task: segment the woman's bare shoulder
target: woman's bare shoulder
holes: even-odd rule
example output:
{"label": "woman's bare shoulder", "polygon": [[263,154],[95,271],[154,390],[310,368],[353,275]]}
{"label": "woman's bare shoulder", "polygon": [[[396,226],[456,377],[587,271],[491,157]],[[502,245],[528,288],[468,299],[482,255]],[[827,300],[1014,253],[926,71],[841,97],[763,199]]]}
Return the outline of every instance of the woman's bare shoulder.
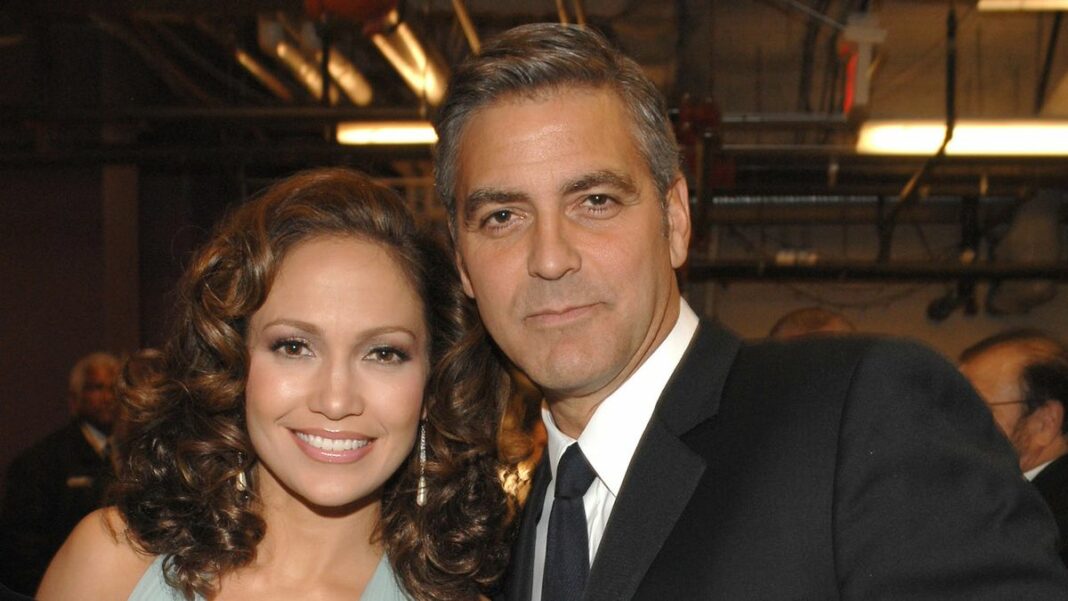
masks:
{"label": "woman's bare shoulder", "polygon": [[37,593],[38,601],[62,601],[72,599],[127,599],[154,558],[138,551],[130,545],[125,534],[126,525],[120,513],[113,506],[92,512],[79,523],[53,558]]}

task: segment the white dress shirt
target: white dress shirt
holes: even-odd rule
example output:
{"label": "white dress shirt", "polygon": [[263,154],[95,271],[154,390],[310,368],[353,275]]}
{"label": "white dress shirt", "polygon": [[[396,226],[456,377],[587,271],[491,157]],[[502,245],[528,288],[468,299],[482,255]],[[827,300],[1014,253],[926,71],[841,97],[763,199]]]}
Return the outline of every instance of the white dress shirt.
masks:
{"label": "white dress shirt", "polygon": [[[683,299],[678,319],[668,335],[631,377],[601,403],[578,439],[582,451],[597,475],[583,499],[587,522],[591,566],[615,501],[637,446],[646,428],[662,392],[689,345],[698,327],[698,317]],[[541,601],[548,523],[554,499],[554,485],[550,482],[536,531],[532,594],[532,601]],[[575,441],[558,430],[549,410],[542,408],[542,416],[548,433],[546,451],[554,479],[558,464],[566,448]]]}
{"label": "white dress shirt", "polygon": [[107,435],[86,421],[82,421],[80,427],[82,433],[88,443],[99,456],[103,458],[105,455],[105,450],[109,443],[109,439]]}

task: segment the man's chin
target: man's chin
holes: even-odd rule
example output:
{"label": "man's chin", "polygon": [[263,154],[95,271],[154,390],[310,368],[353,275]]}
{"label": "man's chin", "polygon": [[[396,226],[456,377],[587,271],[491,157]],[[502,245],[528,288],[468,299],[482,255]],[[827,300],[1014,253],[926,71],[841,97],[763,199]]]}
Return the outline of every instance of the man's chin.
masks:
{"label": "man's chin", "polygon": [[558,400],[590,397],[603,390],[610,379],[603,377],[600,371],[589,366],[578,367],[571,365],[544,370],[539,373],[527,373],[543,392],[546,399],[551,403]]}

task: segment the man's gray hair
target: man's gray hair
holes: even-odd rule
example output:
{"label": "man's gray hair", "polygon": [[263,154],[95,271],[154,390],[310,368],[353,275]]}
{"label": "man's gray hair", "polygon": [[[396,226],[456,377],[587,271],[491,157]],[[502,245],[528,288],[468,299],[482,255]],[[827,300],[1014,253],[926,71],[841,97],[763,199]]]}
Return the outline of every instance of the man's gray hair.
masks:
{"label": "man's gray hair", "polygon": [[74,395],[79,395],[82,393],[87,373],[91,368],[100,367],[108,369],[114,373],[117,373],[119,366],[119,361],[114,355],[104,352],[96,352],[83,357],[77,361],[71,370],[69,377],[69,392]]}
{"label": "man's gray hair", "polygon": [[455,188],[459,143],[466,125],[480,109],[507,97],[535,97],[570,87],[613,90],[632,118],[632,127],[638,151],[647,165],[663,204],[679,167],[679,152],[663,96],[649,78],[644,75],[638,64],[611,46],[603,36],[590,30],[566,25],[540,23],[516,27],[501,34],[484,44],[481,55],[469,57],[455,72],[450,82],[446,97],[437,115],[435,126],[439,138],[435,152],[435,183],[438,193],[445,205],[453,231],[457,225]]}

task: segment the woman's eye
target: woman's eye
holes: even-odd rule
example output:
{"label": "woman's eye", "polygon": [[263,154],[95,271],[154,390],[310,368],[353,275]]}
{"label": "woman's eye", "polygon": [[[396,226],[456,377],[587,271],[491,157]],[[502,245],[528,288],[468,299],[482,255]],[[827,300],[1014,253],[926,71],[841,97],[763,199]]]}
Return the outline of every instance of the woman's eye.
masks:
{"label": "woman's eye", "polygon": [[408,354],[401,350],[393,347],[379,347],[374,349],[369,353],[368,358],[379,363],[394,364],[402,363],[408,360]]}
{"label": "woman's eye", "polygon": [[278,352],[286,356],[295,357],[310,355],[310,351],[306,342],[298,339],[284,339],[276,342],[271,346],[271,351]]}

